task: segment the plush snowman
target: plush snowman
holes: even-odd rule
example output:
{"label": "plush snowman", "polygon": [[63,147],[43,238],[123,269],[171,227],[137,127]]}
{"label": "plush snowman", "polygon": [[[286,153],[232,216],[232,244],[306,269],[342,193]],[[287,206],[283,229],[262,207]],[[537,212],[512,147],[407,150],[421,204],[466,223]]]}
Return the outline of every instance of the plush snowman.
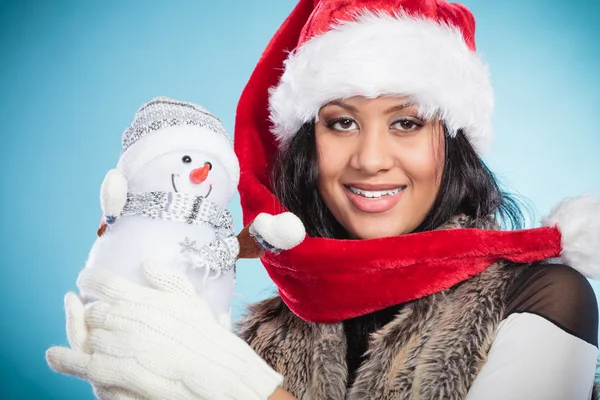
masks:
{"label": "plush snowman", "polygon": [[[230,327],[230,312],[235,283],[235,260],[261,256],[266,251],[279,251],[288,249],[300,243],[305,235],[304,226],[294,214],[286,213],[275,216],[263,214],[235,237],[232,218],[226,207],[236,190],[239,179],[239,165],[228,134],[219,120],[199,105],[159,96],[138,109],[132,124],[123,133],[123,150],[116,169],[108,171],[101,188],[101,204],[105,222],[89,255],[86,268],[107,268],[139,284],[147,284],[141,269],[142,261],[153,260],[188,276],[199,293],[206,298],[218,320],[226,327]],[[84,301],[94,300],[81,293]]]}

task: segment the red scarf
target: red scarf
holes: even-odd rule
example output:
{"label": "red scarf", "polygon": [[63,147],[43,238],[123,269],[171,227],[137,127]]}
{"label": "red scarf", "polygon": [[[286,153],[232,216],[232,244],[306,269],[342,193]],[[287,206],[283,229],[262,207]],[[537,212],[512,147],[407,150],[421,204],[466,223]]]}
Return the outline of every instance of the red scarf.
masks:
{"label": "red scarf", "polygon": [[556,229],[540,228],[523,231],[487,231],[475,229],[461,229],[433,231],[377,240],[351,241],[309,238],[297,248],[279,255],[266,257],[263,262],[270,276],[278,287],[282,299],[295,314],[308,321],[326,323],[336,322],[430,295],[449,288],[481,272],[494,262],[502,258],[514,262],[529,263],[560,255],[560,235]]}
{"label": "red scarf", "polygon": [[[276,256],[268,255],[262,261],[268,273],[278,288],[282,299],[296,315],[308,321],[328,323],[343,320],[416,299],[447,289],[479,273],[497,260],[504,259],[515,262],[529,263],[557,256],[561,253],[561,235],[555,227],[519,231],[487,231],[472,229],[441,230],[375,240],[355,241],[309,238],[296,248]],[[249,223],[261,212],[277,214],[285,210],[269,189],[269,178],[272,160],[278,148],[269,130],[267,103],[268,88],[277,84],[287,52],[280,49],[293,50],[303,25],[312,10],[312,2],[304,1],[299,4],[265,50],[240,99],[237,112],[235,132],[235,149],[240,161],[241,175],[239,188],[245,224]]]}
{"label": "red scarf", "polygon": [[[502,259],[519,263],[529,263],[559,256],[561,251],[561,236],[557,228],[538,228],[518,231],[494,231],[474,229],[461,229],[439,230],[373,240],[340,240],[307,237],[298,247],[277,255],[269,254],[261,260],[269,275],[278,288],[281,297],[291,311],[301,318],[310,322],[331,323],[358,316],[430,295],[447,289],[481,272],[494,262]],[[248,177],[240,187],[245,223],[249,222],[260,212],[279,213],[283,210],[271,193],[255,179]],[[270,197],[271,201],[259,201]]]}

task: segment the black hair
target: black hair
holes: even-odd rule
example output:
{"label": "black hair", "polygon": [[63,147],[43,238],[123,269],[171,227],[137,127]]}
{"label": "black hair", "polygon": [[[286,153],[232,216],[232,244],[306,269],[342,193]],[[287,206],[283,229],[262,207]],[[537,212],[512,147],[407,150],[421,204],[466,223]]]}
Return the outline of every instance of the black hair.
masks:
{"label": "black hair", "polygon": [[348,237],[347,232],[332,215],[321,196],[317,187],[318,175],[318,165],[314,126],[314,123],[305,123],[287,145],[278,153],[273,167],[272,184],[275,195],[288,210],[294,213],[301,219],[305,226],[307,234],[312,237],[319,237],[343,239]]}
{"label": "black hair", "polygon": [[[461,129],[453,138],[449,136],[446,127],[442,124],[445,141],[445,151],[444,164],[438,195],[430,211],[422,223],[416,228],[414,232],[433,230],[448,222],[451,217],[460,214],[466,214],[476,226],[478,221],[493,217],[503,226],[518,229],[524,226],[524,216],[520,207],[522,203],[510,194],[501,190],[496,178],[479,156]],[[273,168],[272,185],[275,194],[284,206],[299,217],[305,225],[307,234],[313,237],[319,237],[343,239],[350,237],[347,232],[332,215],[318,191],[318,164],[314,123],[306,123],[294,136],[289,143],[276,157]],[[363,360],[370,334],[390,322],[404,305],[400,304],[365,315],[342,321],[347,341],[346,359],[348,370],[348,386],[353,383],[358,368]]]}
{"label": "black hair", "polygon": [[[455,215],[464,214],[476,223],[481,220],[495,217],[502,225],[515,229],[523,228],[524,217],[521,207],[522,203],[509,193],[501,190],[496,178],[481,159],[463,131],[459,130],[453,138],[447,134],[447,128],[442,124],[445,136],[445,150],[444,165],[438,195],[430,211],[424,220],[413,232],[420,232],[436,229],[447,222]],[[274,193],[286,208],[297,215],[304,222],[308,236],[344,239],[349,237],[347,232],[332,215],[321,196],[317,187],[318,173],[317,154],[314,123],[305,123],[284,149],[277,154],[273,168],[272,184]]]}

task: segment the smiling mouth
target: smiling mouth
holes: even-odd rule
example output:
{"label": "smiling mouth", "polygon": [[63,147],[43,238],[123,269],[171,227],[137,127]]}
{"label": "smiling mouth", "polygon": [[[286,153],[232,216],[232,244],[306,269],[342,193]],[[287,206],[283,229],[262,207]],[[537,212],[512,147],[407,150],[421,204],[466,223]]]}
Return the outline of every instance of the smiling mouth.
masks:
{"label": "smiling mouth", "polygon": [[[175,176],[179,176],[176,174],[172,174],[171,177],[172,186],[173,188],[175,193],[179,193],[178,192],[175,182]],[[209,185],[209,189],[206,195],[200,197],[206,198],[211,194],[212,190],[212,185],[213,184]]]}
{"label": "smiling mouth", "polygon": [[394,196],[401,192],[405,190],[407,186],[406,185],[402,185],[396,188],[392,188],[385,190],[365,190],[354,187],[349,185],[345,185],[346,189],[355,195],[363,197],[363,198],[375,200],[383,198],[387,196]]}

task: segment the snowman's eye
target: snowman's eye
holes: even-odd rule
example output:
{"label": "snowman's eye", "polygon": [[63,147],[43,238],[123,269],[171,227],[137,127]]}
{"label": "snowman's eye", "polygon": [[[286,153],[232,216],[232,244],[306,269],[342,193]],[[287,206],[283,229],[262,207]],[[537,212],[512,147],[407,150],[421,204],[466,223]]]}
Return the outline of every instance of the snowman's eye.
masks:
{"label": "snowman's eye", "polygon": [[204,164],[209,166],[209,170],[212,170],[212,163],[208,162],[207,162]]}
{"label": "snowman's eye", "polygon": [[182,162],[185,163],[191,163],[192,160],[190,156],[188,155],[186,155],[182,157]]}

